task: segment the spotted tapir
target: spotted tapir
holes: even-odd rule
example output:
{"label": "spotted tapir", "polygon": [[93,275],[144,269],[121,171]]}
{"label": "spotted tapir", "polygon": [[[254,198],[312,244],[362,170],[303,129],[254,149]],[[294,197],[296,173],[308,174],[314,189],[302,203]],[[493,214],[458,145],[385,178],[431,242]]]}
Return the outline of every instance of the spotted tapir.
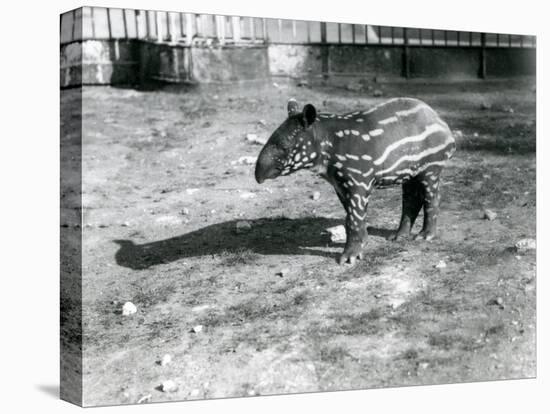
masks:
{"label": "spotted tapir", "polygon": [[297,100],[291,99],[288,103],[288,117],[273,133],[261,151],[255,167],[255,177],[258,183],[303,169],[312,169],[332,184],[347,213],[345,224],[347,239],[343,253],[338,260],[340,264],[348,262],[352,264],[363,257],[363,249],[367,233],[366,212],[370,194],[374,188],[382,188],[401,183],[403,192],[401,221],[398,229],[391,239],[408,237],[422,206],[424,210],[423,228],[417,236],[428,241],[435,236],[440,197],[439,190],[440,173],[445,164],[452,156],[456,148],[453,136],[448,126],[433,109],[420,100],[409,98],[395,98],[367,110],[338,115],[327,113],[318,113],[313,105],[307,103],[300,112]]}

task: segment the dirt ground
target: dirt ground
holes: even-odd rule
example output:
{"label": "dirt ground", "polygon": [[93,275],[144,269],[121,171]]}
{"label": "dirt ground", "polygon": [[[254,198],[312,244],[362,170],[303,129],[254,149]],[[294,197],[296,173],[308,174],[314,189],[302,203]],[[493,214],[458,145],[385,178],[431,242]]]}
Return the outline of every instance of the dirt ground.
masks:
{"label": "dirt ground", "polygon": [[[87,86],[83,91],[83,295],[84,405],[132,404],[143,398],[151,402],[534,377],[536,373],[535,346],[535,251],[519,252],[513,247],[519,239],[536,237],[535,97],[533,80],[444,84],[405,83],[376,85],[385,95],[374,99],[371,92],[355,92],[336,86],[299,87],[292,81],[186,88],[168,87],[152,91]],[[364,109],[393,96],[416,96],[433,106],[456,132],[458,150],[443,175],[439,238],[431,242],[391,242],[385,239],[397,228],[401,206],[401,188],[378,190],[371,196],[367,258],[353,266],[340,266],[335,262],[344,245],[332,242],[324,229],[343,223],[344,211],[330,185],[307,171],[258,185],[253,176],[254,166],[237,163],[242,156],[257,156],[262,147],[246,141],[247,132],[266,138],[284,119],[287,98],[296,97],[301,104],[312,103],[324,112],[342,112]],[[64,90],[61,101],[69,106],[79,97],[78,90]],[[137,314],[122,317],[121,308],[127,300],[137,305]],[[174,381],[178,390],[164,393],[159,385],[168,379]],[[250,231],[235,232],[237,221],[250,221]],[[493,221],[483,219],[484,207],[498,213]],[[72,135],[69,119],[63,119],[62,132]],[[159,364],[165,353],[173,357],[170,365]],[[321,199],[313,200],[314,191],[320,191]],[[435,268],[443,260],[446,268]]]}

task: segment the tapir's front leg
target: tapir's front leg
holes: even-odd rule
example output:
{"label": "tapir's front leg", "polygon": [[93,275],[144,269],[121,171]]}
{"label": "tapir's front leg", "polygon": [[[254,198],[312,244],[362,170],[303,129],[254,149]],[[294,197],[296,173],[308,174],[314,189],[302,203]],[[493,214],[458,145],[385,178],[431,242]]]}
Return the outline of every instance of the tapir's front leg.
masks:
{"label": "tapir's front leg", "polygon": [[347,213],[345,225],[346,231],[346,244],[343,252],[339,259],[339,264],[349,263],[354,264],[357,259],[363,259],[363,249],[366,241],[367,233],[367,226],[366,215],[369,197],[369,193],[360,191],[354,191],[355,189],[350,188],[342,194],[338,194],[341,201]]}

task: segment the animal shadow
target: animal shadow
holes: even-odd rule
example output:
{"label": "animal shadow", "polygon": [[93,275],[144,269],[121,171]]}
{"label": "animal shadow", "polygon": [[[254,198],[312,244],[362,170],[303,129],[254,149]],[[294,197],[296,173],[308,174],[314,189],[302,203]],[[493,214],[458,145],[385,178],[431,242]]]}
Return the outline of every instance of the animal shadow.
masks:
{"label": "animal shadow", "polygon": [[[260,255],[315,255],[336,258],[337,254],[333,252],[320,249],[328,247],[343,247],[343,244],[332,243],[326,229],[342,223],[342,220],[318,217],[293,219],[283,218],[264,218],[248,221],[251,225],[248,231],[236,232],[238,219],[215,224],[172,238],[140,244],[136,244],[133,240],[114,240],[120,247],[114,256],[118,265],[137,270],[143,270],[159,264],[163,264],[186,258],[216,255],[225,252],[234,253],[244,250],[249,250]],[[386,230],[369,228],[369,234],[383,236],[392,233]]]}

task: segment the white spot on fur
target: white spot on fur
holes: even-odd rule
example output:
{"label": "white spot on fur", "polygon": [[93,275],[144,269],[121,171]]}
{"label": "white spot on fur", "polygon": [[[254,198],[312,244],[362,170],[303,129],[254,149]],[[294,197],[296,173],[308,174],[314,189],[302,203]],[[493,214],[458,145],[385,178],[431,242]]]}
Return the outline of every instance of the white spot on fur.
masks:
{"label": "white spot on fur", "polygon": [[384,130],[382,129],[376,129],[369,132],[369,135],[373,137],[378,136],[384,133]]}

